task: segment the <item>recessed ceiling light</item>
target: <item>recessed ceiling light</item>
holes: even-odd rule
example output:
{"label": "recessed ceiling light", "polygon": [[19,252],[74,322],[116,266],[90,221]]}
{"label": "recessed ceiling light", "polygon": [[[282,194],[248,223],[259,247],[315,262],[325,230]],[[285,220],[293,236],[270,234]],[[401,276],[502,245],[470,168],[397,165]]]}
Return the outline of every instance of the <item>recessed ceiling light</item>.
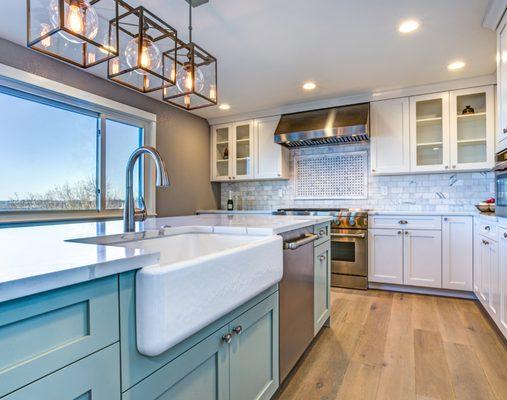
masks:
{"label": "recessed ceiling light", "polygon": [[303,84],[303,89],[306,90],[314,90],[316,88],[316,84],[313,82],[307,82]]}
{"label": "recessed ceiling light", "polygon": [[399,26],[398,29],[400,33],[409,33],[414,31],[418,29],[420,25],[420,23],[416,20],[405,20],[407,21],[403,21]]}
{"label": "recessed ceiling light", "polygon": [[447,68],[452,71],[454,70],[458,70],[464,68],[466,64],[462,61],[456,61],[449,64],[448,64]]}
{"label": "recessed ceiling light", "polygon": [[222,104],[218,107],[222,110],[228,110],[232,107],[228,104]]}

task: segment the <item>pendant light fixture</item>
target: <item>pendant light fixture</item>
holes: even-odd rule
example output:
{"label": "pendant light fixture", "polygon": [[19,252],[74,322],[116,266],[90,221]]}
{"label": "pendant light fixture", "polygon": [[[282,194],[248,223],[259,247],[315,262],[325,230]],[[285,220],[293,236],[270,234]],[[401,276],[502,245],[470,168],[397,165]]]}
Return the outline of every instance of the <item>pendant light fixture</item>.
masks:
{"label": "pendant light fixture", "polygon": [[180,40],[177,41],[177,48],[166,53],[167,57],[175,61],[176,66],[176,70],[171,72],[171,76],[175,77],[176,85],[163,89],[163,100],[183,109],[190,110],[216,105],[218,100],[217,85],[217,59],[192,41],[192,8],[197,3],[193,0],[187,0],[189,4],[189,42],[185,43]]}
{"label": "pendant light fixture", "polygon": [[119,44],[119,56],[108,61],[108,78],[116,82],[144,93],[153,92],[174,85],[176,77],[176,69],[175,60],[167,56],[168,51],[174,52],[177,44],[177,33],[175,29],[141,6],[133,8],[121,0],[122,10],[118,18]]}
{"label": "pendant light fixture", "polygon": [[83,68],[87,68],[98,64],[118,55],[117,45],[118,41],[117,21],[118,17],[118,0],[27,0],[27,45],[32,49]]}

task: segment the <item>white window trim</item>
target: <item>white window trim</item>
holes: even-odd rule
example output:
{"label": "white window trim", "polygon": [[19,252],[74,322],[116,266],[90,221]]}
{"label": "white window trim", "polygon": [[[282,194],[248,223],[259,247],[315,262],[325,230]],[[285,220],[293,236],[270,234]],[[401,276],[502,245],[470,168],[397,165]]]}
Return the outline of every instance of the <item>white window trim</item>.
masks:
{"label": "white window trim", "polygon": [[[21,70],[0,63],[0,85],[31,93],[57,101],[103,114],[117,116],[124,120],[132,120],[144,122],[144,145],[156,147],[156,126],[157,118],[156,114],[150,113],[92,93]],[[121,217],[121,211],[58,211],[29,212],[17,211],[0,213],[0,223],[41,222],[75,220],[107,218]],[[148,215],[156,215],[156,204],[155,171],[151,160],[146,160],[145,167],[144,196]]]}

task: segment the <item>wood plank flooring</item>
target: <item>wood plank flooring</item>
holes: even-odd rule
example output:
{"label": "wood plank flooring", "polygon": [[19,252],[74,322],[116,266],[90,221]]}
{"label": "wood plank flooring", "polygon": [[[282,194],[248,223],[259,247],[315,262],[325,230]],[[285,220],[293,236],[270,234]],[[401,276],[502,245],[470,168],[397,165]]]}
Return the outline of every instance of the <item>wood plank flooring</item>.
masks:
{"label": "wood plank flooring", "polygon": [[387,292],[371,290],[365,292],[332,288],[331,327],[324,329],[278,394],[277,400],[368,400],[372,399],[393,400],[480,400],[484,399],[507,400],[507,346],[480,309],[478,303],[468,300]]}

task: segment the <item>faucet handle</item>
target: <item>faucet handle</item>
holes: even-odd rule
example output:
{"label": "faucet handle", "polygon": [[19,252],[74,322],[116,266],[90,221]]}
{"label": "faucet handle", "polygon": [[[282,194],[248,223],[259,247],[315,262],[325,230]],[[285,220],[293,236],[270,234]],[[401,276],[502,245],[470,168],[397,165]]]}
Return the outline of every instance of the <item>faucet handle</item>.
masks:
{"label": "faucet handle", "polygon": [[145,201],[142,195],[140,195],[138,199],[138,202],[140,207],[135,209],[134,212],[134,220],[141,221],[145,221],[147,217],[147,213]]}

